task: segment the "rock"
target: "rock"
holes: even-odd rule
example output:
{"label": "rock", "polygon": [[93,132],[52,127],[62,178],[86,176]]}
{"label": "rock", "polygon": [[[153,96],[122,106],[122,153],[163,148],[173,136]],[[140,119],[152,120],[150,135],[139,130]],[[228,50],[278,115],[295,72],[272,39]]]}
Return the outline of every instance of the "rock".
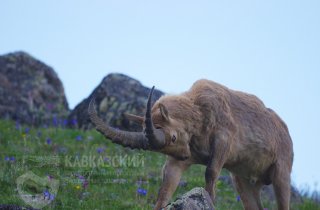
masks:
{"label": "rock", "polygon": [[186,193],[179,198],[178,198],[173,202],[168,205],[167,205],[165,209],[172,210],[214,210],[214,206],[212,201],[207,191],[203,188],[197,187]]}
{"label": "rock", "polygon": [[[136,123],[128,121],[123,114],[128,113],[144,116],[147,99],[150,89],[142,85],[139,81],[122,74],[110,74],[104,78],[100,84],[94,90],[90,96],[77,105],[68,117],[68,121],[77,122],[73,125],[78,128],[87,129],[94,127],[89,120],[88,111],[88,106],[90,101],[94,96],[98,114],[102,119],[110,125],[117,128],[132,131],[136,131],[141,130],[141,125],[137,125]],[[160,91],[155,89],[153,96],[153,102],[164,94]]]}
{"label": "rock", "polygon": [[[196,210],[209,209],[211,210],[216,208],[214,206],[209,195],[205,189],[200,187],[196,187],[198,188],[193,188],[192,190],[177,198],[176,201],[172,202],[167,205],[165,209],[168,210]],[[268,185],[263,187],[261,195],[263,200],[265,201],[276,202],[275,196],[273,190],[272,185]],[[303,198],[296,188],[292,187],[291,188],[291,203],[299,204],[303,203]],[[223,182],[227,185],[232,185],[232,181],[230,176],[221,176],[220,175],[219,180]],[[219,196],[219,193],[217,193],[217,196]]]}
{"label": "rock", "polygon": [[37,125],[50,123],[55,119],[66,117],[68,113],[68,105],[63,86],[55,71],[50,67],[26,53],[22,52],[16,52],[0,56],[0,118],[9,119],[32,125]]}

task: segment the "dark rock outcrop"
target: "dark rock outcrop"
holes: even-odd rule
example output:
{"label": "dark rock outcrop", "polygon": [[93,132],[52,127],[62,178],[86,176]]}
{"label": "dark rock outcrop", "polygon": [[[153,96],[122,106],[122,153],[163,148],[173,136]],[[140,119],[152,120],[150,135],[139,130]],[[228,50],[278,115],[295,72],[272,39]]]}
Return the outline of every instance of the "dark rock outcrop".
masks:
{"label": "dark rock outcrop", "polygon": [[57,75],[52,68],[37,60],[26,53],[22,52],[16,52],[0,56],[0,118],[9,119],[32,125],[39,125],[45,123],[51,123],[53,119],[56,119],[66,117],[68,113],[68,105],[63,86]]}
{"label": "dark rock outcrop", "polygon": [[[68,121],[73,122],[76,127],[83,129],[88,129],[93,127],[89,119],[88,112],[88,106],[90,101],[94,96],[99,116],[112,126],[121,129],[132,131],[136,131],[141,130],[141,126],[133,122],[129,122],[124,115],[124,113],[129,113],[144,116],[147,99],[150,89],[144,86],[138,81],[122,74],[111,74],[106,76],[90,96],[77,105],[68,117]],[[157,100],[164,93],[155,89],[153,97],[153,102]]]}
{"label": "dark rock outcrop", "polygon": [[212,201],[207,191],[203,188],[197,187],[186,193],[180,197],[176,199],[177,200],[173,202],[168,205],[165,209],[172,210],[214,210],[214,206]]}

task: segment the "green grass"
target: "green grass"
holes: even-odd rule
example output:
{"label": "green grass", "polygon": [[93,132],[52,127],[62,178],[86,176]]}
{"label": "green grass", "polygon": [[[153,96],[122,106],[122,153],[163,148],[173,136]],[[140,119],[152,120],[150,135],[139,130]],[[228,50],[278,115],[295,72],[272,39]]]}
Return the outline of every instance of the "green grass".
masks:
{"label": "green grass", "polygon": [[[24,206],[28,206],[21,198],[17,189],[17,178],[29,171],[43,178],[44,182],[39,184],[37,181],[27,180],[20,186],[23,191],[31,195],[42,194],[47,187],[50,193],[54,194],[49,185],[55,180],[59,180],[59,187],[56,195],[51,203],[43,209],[151,209],[155,203],[157,194],[161,181],[161,170],[166,156],[156,153],[127,149],[111,143],[96,131],[85,131],[60,128],[29,128],[21,126],[16,126],[13,122],[5,121],[0,121],[0,204],[14,204]],[[196,187],[204,187],[204,166],[194,165],[182,176],[182,183],[173,196],[176,197]],[[232,187],[221,181],[217,181],[217,194],[216,209],[242,209],[241,202],[237,202],[237,194]],[[316,203],[308,199],[303,203],[292,207],[292,209],[320,209]],[[275,202],[264,201],[265,208],[275,209]],[[145,190],[146,194],[136,192],[139,188]]]}

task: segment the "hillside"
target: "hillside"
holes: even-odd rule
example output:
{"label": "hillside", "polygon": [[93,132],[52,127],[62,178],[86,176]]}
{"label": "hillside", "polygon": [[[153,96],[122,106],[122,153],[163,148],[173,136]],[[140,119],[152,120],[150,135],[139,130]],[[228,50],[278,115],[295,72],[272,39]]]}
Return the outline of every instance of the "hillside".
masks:
{"label": "hillside", "polygon": [[[96,130],[86,131],[65,128],[63,124],[50,127],[45,126],[40,128],[22,126],[18,123],[1,120],[0,125],[0,184],[1,188],[0,195],[0,204],[14,204],[20,206],[27,206],[22,199],[23,194],[30,194],[32,199],[39,199],[37,195],[44,196],[50,203],[43,209],[152,209],[161,180],[160,175],[161,169],[165,159],[164,155],[148,152],[125,149],[106,140]],[[230,184],[225,170],[217,183],[217,196],[216,209],[242,209],[240,200]],[[204,166],[192,166],[184,175],[175,194],[175,198],[197,186],[204,186]],[[292,202],[291,209],[320,209],[319,205],[306,198]],[[275,201],[268,194],[264,194],[264,205],[268,210],[275,209]],[[26,174],[30,175],[34,178],[26,178]],[[23,180],[20,175],[25,175]],[[44,177],[42,179],[36,176]]]}
{"label": "hillside", "polygon": [[[0,209],[15,209],[14,206],[31,206],[35,208],[54,209],[151,209],[156,202],[157,194],[161,181],[161,170],[166,156],[156,153],[126,149],[107,140],[94,130],[89,130],[93,127],[86,113],[90,99],[95,98],[98,113],[100,117],[114,127],[126,130],[141,130],[141,126],[129,121],[124,117],[124,113],[143,115],[145,111],[146,101],[150,88],[142,85],[139,81],[122,74],[117,73],[106,75],[93,91],[76,106],[73,110],[69,110],[67,101],[62,83],[53,68],[24,52],[15,52],[0,56]],[[231,181],[227,171],[223,171],[217,185],[216,209],[242,209],[240,198],[233,189]],[[184,175],[174,196],[176,198],[196,187],[204,187],[205,166],[192,166]],[[320,209],[317,203],[303,196],[292,186],[291,204],[293,209]],[[264,205],[267,209],[275,209],[275,199],[271,185],[263,189],[262,194]],[[165,93],[155,89],[154,101]]]}

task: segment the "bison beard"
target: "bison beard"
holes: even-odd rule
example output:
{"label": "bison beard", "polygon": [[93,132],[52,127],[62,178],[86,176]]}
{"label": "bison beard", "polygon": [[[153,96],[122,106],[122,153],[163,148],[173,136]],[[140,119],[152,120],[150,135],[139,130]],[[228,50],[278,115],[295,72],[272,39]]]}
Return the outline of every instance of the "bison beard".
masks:
{"label": "bison beard", "polygon": [[141,132],[132,132],[117,130],[104,123],[97,115],[94,100],[91,100],[89,107],[89,116],[96,128],[100,132],[113,142],[129,148],[156,151],[167,155],[167,160],[163,168],[163,181],[160,188],[155,209],[161,209],[167,205],[178,184],[183,172],[192,164],[202,164],[207,166],[205,176],[206,184],[205,188],[214,202],[215,195],[215,183],[223,167],[230,171],[237,191],[240,195],[244,208],[248,210],[263,209],[260,199],[260,190],[264,184],[273,184],[279,210],[288,210],[290,201],[290,177],[293,159],[293,148],[291,139],[286,125],[274,111],[266,107],[256,96],[233,90],[209,80],[199,80],[194,83],[190,90],[179,95],[173,96],[162,96],[151,108],[151,100],[154,88],[151,89],[148,99],[145,117],[130,115],[130,119],[140,123],[145,129]]}

